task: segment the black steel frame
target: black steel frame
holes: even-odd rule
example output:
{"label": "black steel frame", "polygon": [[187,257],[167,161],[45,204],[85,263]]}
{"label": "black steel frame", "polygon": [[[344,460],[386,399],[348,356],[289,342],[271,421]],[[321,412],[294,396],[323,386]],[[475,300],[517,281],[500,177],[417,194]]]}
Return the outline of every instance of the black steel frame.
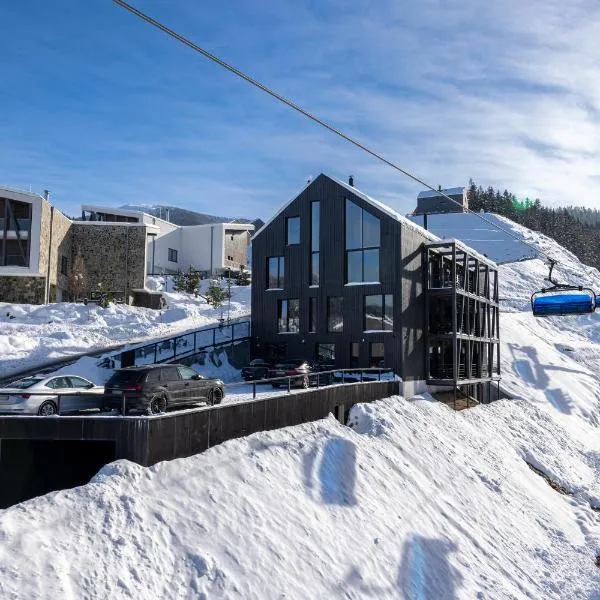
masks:
{"label": "black steel frame", "polygon": [[[425,349],[426,381],[428,385],[452,387],[456,393],[461,386],[468,396],[485,397],[482,385],[500,381],[499,285],[497,268],[494,264],[456,241],[428,243],[424,246],[425,284]],[[451,307],[451,323],[446,331],[440,331],[432,321],[431,309],[434,303],[449,303]],[[431,349],[435,347],[450,349],[451,365],[443,362],[441,367],[433,364]]]}

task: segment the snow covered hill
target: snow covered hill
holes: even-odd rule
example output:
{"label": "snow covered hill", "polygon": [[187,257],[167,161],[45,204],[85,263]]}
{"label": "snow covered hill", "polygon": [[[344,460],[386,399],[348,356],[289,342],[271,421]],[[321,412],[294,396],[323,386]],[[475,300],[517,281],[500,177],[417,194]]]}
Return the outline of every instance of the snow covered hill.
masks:
{"label": "snow covered hill", "polygon": [[[22,370],[54,359],[122,343],[147,340],[174,335],[180,332],[217,323],[222,310],[211,308],[204,300],[182,293],[170,292],[164,294],[168,304],[167,309],[160,311],[124,305],[111,305],[107,308],[68,303],[60,303],[40,306],[0,303],[0,377],[6,376],[17,370]],[[250,313],[250,288],[233,286],[230,314],[233,319]]]}
{"label": "snow covered hill", "polygon": [[[600,571],[594,564],[598,543],[598,516],[589,505],[598,501],[598,455],[593,463],[587,447],[531,403],[503,401],[459,414],[427,398],[410,401],[395,397],[370,406],[358,406],[351,415],[352,428],[343,427],[332,419],[234,440],[195,457],[160,464],[148,470],[124,461],[107,466],[87,486],[42,497],[0,512],[0,598],[132,598],[362,598],[385,599],[518,598],[561,599],[598,598]],[[562,495],[526,465],[526,461],[549,471],[572,495]]]}
{"label": "snow covered hill", "polygon": [[[512,252],[514,262],[501,265],[501,349],[503,384],[514,398],[456,413],[426,396],[407,399],[397,397],[353,408],[348,428],[331,419],[231,441],[200,455],[145,469],[124,461],[108,465],[86,486],[41,497],[0,512],[0,598],[15,598],[355,598],[424,600],[481,599],[600,600],[600,325],[600,315],[535,319],[529,312],[529,297],[548,273],[543,261]],[[559,260],[558,276],[600,290],[600,274],[547,238],[506,222],[515,231]]]}

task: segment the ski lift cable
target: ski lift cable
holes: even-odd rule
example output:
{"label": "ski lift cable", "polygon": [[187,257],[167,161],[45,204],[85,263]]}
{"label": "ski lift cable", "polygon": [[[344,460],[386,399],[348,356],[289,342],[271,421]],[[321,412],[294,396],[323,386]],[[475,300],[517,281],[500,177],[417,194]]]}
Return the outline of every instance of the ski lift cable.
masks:
{"label": "ski lift cable", "polygon": [[[122,0],[112,0],[116,4],[185,45],[284,104],[358,148],[402,174],[460,207],[465,210],[462,204],[442,191],[437,189],[365,145],[306,110],[291,100],[283,96],[242,71],[231,65],[187,38]],[[500,226],[480,213],[467,208],[467,212],[476,216],[499,231],[530,247],[538,254],[544,256],[552,262],[557,263],[549,254],[533,244],[524,240],[514,232]]]}

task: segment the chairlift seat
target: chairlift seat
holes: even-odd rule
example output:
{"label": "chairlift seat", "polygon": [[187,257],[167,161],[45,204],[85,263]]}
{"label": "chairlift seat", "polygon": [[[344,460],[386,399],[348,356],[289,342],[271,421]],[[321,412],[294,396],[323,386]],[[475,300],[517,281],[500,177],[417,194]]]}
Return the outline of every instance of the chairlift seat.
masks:
{"label": "chairlift seat", "polygon": [[543,290],[532,295],[531,302],[533,315],[539,317],[547,316],[570,315],[576,315],[593,313],[596,308],[596,297],[594,292],[590,289],[585,288],[581,290],[557,291]]}

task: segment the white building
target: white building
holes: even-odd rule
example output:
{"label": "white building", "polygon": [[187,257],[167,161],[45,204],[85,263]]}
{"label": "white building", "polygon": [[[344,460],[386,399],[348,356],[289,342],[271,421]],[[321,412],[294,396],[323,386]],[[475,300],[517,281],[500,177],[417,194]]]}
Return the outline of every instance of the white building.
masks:
{"label": "white building", "polygon": [[254,226],[250,224],[228,223],[219,223],[200,225],[181,226],[143,212],[107,207],[84,205],[82,209],[84,219],[90,221],[142,223],[152,227],[148,229],[147,246],[147,274],[162,274],[191,268],[211,274],[218,274],[227,269],[247,268],[250,242]]}

